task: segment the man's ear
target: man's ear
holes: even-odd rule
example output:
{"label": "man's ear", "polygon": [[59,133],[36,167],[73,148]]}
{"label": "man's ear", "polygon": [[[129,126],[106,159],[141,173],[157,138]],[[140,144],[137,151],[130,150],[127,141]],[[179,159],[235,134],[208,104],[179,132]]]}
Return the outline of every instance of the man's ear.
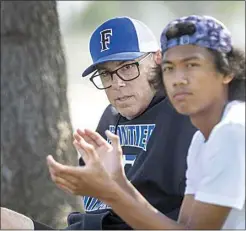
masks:
{"label": "man's ear", "polygon": [[228,84],[233,80],[234,76],[232,75],[228,75],[224,76],[223,80],[223,84],[227,84],[226,85]]}
{"label": "man's ear", "polygon": [[159,49],[156,53],[155,51],[154,57],[155,63],[159,65],[161,65],[162,61],[162,54],[160,50]]}

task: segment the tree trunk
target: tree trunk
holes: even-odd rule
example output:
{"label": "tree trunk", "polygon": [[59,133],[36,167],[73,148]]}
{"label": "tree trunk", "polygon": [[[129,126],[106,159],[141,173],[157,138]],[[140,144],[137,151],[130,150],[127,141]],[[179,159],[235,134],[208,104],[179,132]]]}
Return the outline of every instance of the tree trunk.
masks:
{"label": "tree trunk", "polygon": [[1,206],[9,208],[57,228],[61,228],[69,212],[80,209],[77,198],[63,192],[54,185],[50,179],[46,162],[46,156],[51,153],[59,162],[77,165],[77,154],[72,144],[72,127],[70,122],[67,98],[67,91],[66,68],[64,56],[61,44],[61,36],[56,5],[56,1],[1,1],[1,170]]}

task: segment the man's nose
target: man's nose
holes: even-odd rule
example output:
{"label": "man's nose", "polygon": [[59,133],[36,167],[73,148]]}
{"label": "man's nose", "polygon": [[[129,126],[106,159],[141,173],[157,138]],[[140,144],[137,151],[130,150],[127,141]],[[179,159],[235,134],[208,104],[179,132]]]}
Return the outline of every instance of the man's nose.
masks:
{"label": "man's nose", "polygon": [[121,87],[124,87],[126,84],[124,80],[120,79],[120,78],[115,72],[112,76],[112,87],[117,88],[117,89]]}

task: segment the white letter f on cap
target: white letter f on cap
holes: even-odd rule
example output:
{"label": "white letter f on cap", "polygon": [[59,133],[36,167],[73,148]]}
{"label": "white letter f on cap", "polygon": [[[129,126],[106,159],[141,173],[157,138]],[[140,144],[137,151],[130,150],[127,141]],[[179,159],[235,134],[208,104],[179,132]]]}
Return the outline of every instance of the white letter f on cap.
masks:
{"label": "white letter f on cap", "polygon": [[110,36],[112,36],[112,29],[106,29],[100,32],[101,36],[101,43],[100,41],[101,45],[101,52],[109,49],[108,44],[110,44]]}

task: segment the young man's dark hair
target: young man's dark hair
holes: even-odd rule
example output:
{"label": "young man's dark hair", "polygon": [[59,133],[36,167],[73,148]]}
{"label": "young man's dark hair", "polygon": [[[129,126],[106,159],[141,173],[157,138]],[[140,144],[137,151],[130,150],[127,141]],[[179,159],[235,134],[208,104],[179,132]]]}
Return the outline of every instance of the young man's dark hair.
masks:
{"label": "young man's dark hair", "polygon": [[233,77],[232,81],[229,84],[229,92],[228,90],[229,96],[228,95],[229,101],[234,100],[241,100],[245,101],[245,54],[240,50],[236,48],[233,48],[230,52],[226,54],[216,51],[209,50],[214,55],[214,60],[216,68],[219,72],[224,74],[225,75],[232,75]]}

